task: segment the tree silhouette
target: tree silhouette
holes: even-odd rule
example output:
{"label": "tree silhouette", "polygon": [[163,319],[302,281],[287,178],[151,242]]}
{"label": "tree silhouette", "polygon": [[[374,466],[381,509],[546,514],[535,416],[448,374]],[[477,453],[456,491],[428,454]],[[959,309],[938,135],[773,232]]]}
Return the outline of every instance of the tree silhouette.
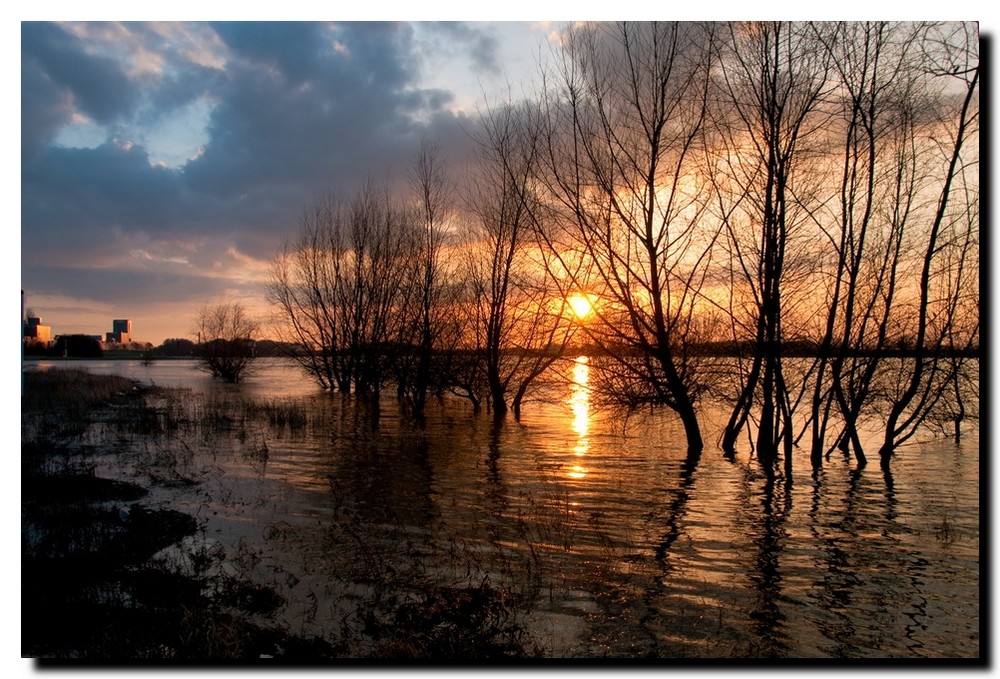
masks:
{"label": "tree silhouette", "polygon": [[197,354],[201,368],[212,375],[230,383],[238,383],[250,373],[255,356],[254,343],[259,327],[258,322],[252,319],[241,302],[230,302],[216,305],[204,305],[196,316],[196,333],[199,339]]}
{"label": "tree silhouette", "polygon": [[480,121],[476,141],[480,151],[466,200],[470,216],[470,291],[473,308],[474,355],[482,359],[490,406],[496,416],[503,416],[510,407],[518,417],[522,403],[537,379],[558,359],[574,333],[566,300],[547,277],[537,236],[546,217],[541,194],[533,181],[539,161],[540,110],[535,106],[506,104],[487,109]]}
{"label": "tree silhouette", "polygon": [[609,360],[594,382],[600,390],[628,408],[660,403],[676,411],[684,425],[689,453],[697,455],[704,446],[694,402],[703,385],[689,347],[696,338],[697,316],[710,310],[701,294],[719,227],[705,219],[709,195],[700,172],[707,141],[706,120],[713,31],[710,25],[669,23],[623,24],[570,28],[562,38],[562,57],[553,73],[547,75],[545,184],[561,210],[561,228],[546,230],[546,244],[553,254],[552,279],[563,282],[564,296],[581,289],[596,297],[596,321],[583,326],[588,338]]}

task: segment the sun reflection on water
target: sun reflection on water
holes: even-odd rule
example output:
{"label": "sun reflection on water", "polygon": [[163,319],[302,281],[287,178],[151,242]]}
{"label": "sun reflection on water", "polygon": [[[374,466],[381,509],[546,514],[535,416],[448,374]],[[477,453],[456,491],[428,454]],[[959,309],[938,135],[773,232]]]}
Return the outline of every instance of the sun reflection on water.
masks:
{"label": "sun reflection on water", "polygon": [[[586,455],[590,446],[588,434],[590,423],[590,397],[588,356],[576,357],[572,375],[573,379],[571,395],[569,401],[573,415],[572,428],[577,435],[577,442],[573,450],[575,456],[582,457]],[[571,478],[578,479],[584,478],[590,470],[579,464],[573,464],[568,474]]]}

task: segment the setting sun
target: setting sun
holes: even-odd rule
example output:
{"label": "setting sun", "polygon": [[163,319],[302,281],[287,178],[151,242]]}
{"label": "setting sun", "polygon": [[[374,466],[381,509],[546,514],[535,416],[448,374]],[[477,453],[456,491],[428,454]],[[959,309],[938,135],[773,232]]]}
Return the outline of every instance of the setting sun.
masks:
{"label": "setting sun", "polygon": [[588,295],[580,294],[575,294],[567,298],[567,301],[577,318],[582,320],[588,317],[593,311],[593,303]]}

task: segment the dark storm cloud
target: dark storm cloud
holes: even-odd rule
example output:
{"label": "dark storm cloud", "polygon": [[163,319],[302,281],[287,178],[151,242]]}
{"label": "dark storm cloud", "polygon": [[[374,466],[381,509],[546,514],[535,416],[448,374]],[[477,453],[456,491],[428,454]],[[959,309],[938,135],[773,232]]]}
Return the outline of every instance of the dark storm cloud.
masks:
{"label": "dark storm cloud", "polygon": [[56,25],[41,23],[25,22],[22,26],[22,60],[37,63],[41,75],[70,91],[79,110],[100,123],[112,123],[118,116],[131,111],[138,99],[135,87],[115,61],[109,58],[87,53],[79,39]]}
{"label": "dark storm cloud", "polygon": [[276,24],[220,22],[213,24],[216,33],[240,58],[255,64],[276,67],[290,83],[297,84],[315,78],[326,54],[331,49],[326,34],[328,29],[320,24],[292,22]]}
{"label": "dark storm cloud", "polygon": [[226,288],[226,281],[204,277],[192,269],[188,271],[157,271],[153,272],[129,270],[89,269],[73,269],[43,265],[38,268],[37,285],[33,286],[31,292],[35,295],[64,295],[68,292],[85,291],[84,298],[95,300],[113,300],[116,307],[129,310],[130,314],[138,313],[152,301],[195,299],[206,299],[214,295],[222,294]]}
{"label": "dark storm cloud", "polygon": [[413,150],[420,131],[416,116],[428,107],[441,107],[449,100],[443,93],[415,91],[412,87],[416,77],[409,30],[406,26],[353,24],[334,30],[308,25],[224,25],[221,36],[239,57],[227,67],[228,79],[209,126],[210,140],[203,155],[187,167],[184,173],[194,189],[233,197],[266,185],[292,184],[315,189],[324,183],[357,182],[359,169],[381,172]]}
{"label": "dark storm cloud", "polygon": [[151,88],[147,93],[148,111],[143,111],[140,115],[154,121],[203,96],[211,96],[213,92],[218,92],[225,81],[224,74],[215,69],[197,65],[183,63],[178,65],[169,73],[163,75],[156,84],[155,88]]}
{"label": "dark storm cloud", "polygon": [[[146,223],[154,228],[167,222],[173,217],[180,194],[179,173],[165,168],[150,165],[147,153],[141,147],[109,142],[93,149],[50,148],[38,164],[26,169],[22,179],[26,191],[42,191],[41,200],[28,200],[24,208],[32,209],[43,207],[51,209],[62,203],[80,206],[74,221],[82,227],[96,227],[106,224]],[[34,214],[28,213],[27,219],[33,221]]]}
{"label": "dark storm cloud", "polygon": [[[116,30],[69,30],[53,24],[23,24],[22,43],[22,286],[55,294],[59,284],[65,294],[94,299],[127,288],[129,296],[157,295],[163,270],[129,256],[136,243],[159,245],[164,257],[187,241],[207,250],[185,254],[192,268],[170,294],[204,295],[218,288],[222,273],[200,288],[192,283],[202,266],[236,263],[217,256],[230,247],[260,260],[267,260],[295,230],[304,208],[328,191],[350,193],[370,176],[404,185],[413,154],[425,134],[459,155],[467,139],[462,120],[446,109],[454,99],[449,91],[419,86],[424,60],[411,25],[386,23],[310,24],[229,23],[191,27],[129,24]],[[128,133],[198,100],[211,110],[201,151],[185,164],[168,167],[155,162],[141,135]],[[67,148],[53,145],[62,127],[82,115],[104,126],[108,140],[94,148]],[[477,51],[481,68],[495,68],[495,47],[484,35],[450,26],[467,50]],[[193,38],[181,47],[177,43],[190,28]],[[98,263],[105,268],[100,274],[82,271]],[[116,44],[100,44],[103,35],[115,35]]]}
{"label": "dark storm cloud", "polygon": [[73,102],[71,96],[60,86],[51,80],[37,61],[29,59],[22,59],[21,68],[21,80],[22,84],[21,109],[22,162],[29,163],[37,157],[61,126],[65,125],[73,116]]}
{"label": "dark storm cloud", "polygon": [[[22,166],[25,253],[30,255],[36,234],[51,248],[59,231],[114,227],[174,235],[206,229],[272,230],[285,227],[311,197],[330,187],[351,190],[369,173],[381,175],[395,166],[404,171],[424,129],[418,119],[441,121],[441,109],[451,100],[448,92],[419,90],[415,86],[418,70],[409,26],[392,24],[350,24],[342,25],[238,23],[214,27],[227,50],[225,71],[174,61],[159,80],[147,85],[148,117],[205,95],[214,103],[203,153],[183,167],[173,169],[154,166],[142,146],[110,142],[93,149],[52,148]],[[71,102],[99,121],[127,115],[133,107],[136,88],[109,59],[86,56],[77,37],[58,27],[41,23],[25,28],[23,113],[35,122],[35,128],[26,129],[24,143],[51,140],[59,125],[69,119]]]}

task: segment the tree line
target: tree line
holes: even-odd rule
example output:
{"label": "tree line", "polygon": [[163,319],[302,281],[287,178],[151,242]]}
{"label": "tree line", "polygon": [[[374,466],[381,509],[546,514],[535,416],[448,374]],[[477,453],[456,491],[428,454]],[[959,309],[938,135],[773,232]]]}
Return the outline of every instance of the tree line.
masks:
{"label": "tree line", "polygon": [[[814,467],[836,448],[864,463],[873,451],[886,469],[893,452],[931,419],[947,414],[959,435],[968,391],[978,392],[979,311],[978,29],[967,23],[684,23],[590,24],[568,28],[541,73],[541,93],[525,100],[484,103],[474,131],[475,161],[460,168],[450,167],[437,144],[425,140],[408,169],[409,190],[401,193],[371,179],[353,193],[329,195],[304,210],[298,231],[272,260],[266,296],[277,313],[280,340],[303,348],[295,357],[319,386],[376,403],[388,386],[418,419],[430,398],[448,392],[467,398],[475,410],[519,414],[526,398],[570,346],[585,344],[598,355],[591,381],[597,398],[631,409],[665,405],[683,424],[689,456],[697,457],[706,445],[698,405],[706,398],[724,398],[730,413],[718,442],[728,455],[744,440],[767,470],[790,465],[794,445],[808,446]],[[579,318],[568,303],[575,294],[592,301],[592,313]],[[874,451],[866,450],[864,428],[875,422],[880,432]],[[707,356],[706,346],[727,346],[727,357]]]}

